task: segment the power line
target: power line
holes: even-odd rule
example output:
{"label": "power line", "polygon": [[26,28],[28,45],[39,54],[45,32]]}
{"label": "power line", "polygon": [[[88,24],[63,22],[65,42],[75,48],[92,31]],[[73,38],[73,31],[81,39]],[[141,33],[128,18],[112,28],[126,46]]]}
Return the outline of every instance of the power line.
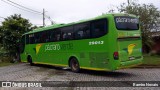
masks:
{"label": "power line", "polygon": [[[36,14],[43,15],[43,24],[45,27],[45,17],[47,17],[51,22],[51,24],[54,24],[55,23],[49,16],[45,15],[45,12],[43,8],[43,13],[40,12],[26,7],[14,2],[10,0],[4,1],[6,0],[0,0],[12,6],[25,11]],[[8,1],[8,2],[7,3],[7,1]]]}
{"label": "power line", "polygon": [[[32,11],[27,10],[14,5],[10,3],[3,0],[0,1],[6,2],[5,3],[17,8],[31,13],[37,14],[39,13],[36,13]],[[42,14],[38,14],[40,15],[42,15]]]}
{"label": "power line", "polygon": [[48,16],[47,18],[50,20],[51,24],[55,24],[55,22]]}
{"label": "power line", "polygon": [[21,5],[10,0],[6,0],[16,5],[18,5],[18,6],[29,10],[35,12],[42,14],[41,12],[31,9]]}
{"label": "power line", "polygon": [[130,0],[127,0],[128,6],[130,5]]}

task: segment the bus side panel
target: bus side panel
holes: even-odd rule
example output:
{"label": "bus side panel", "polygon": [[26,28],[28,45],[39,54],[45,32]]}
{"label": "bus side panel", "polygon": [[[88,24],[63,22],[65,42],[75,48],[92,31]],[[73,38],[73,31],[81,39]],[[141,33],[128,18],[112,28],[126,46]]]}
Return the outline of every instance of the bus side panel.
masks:
{"label": "bus side panel", "polygon": [[116,68],[120,65],[120,61],[118,60],[114,60],[113,54],[115,53],[113,52],[118,52],[118,48],[117,44],[118,46],[117,39],[117,33],[115,25],[113,16],[110,16],[109,21],[110,21],[109,24],[109,36],[108,34],[109,40],[108,39],[109,44],[108,42],[109,46],[109,62],[108,66],[110,70],[115,70],[119,68]]}
{"label": "bus side panel", "polygon": [[93,39],[95,40],[89,39],[88,39],[81,41],[74,41],[73,51],[74,51],[76,52],[72,52],[78,57],[79,60],[78,60],[80,64],[80,67],[88,69],[86,68],[98,68],[105,69],[105,68],[107,69],[108,68],[109,56],[109,49],[108,51],[109,47],[107,39],[108,41],[108,37],[106,36],[103,37],[95,39],[97,38]]}

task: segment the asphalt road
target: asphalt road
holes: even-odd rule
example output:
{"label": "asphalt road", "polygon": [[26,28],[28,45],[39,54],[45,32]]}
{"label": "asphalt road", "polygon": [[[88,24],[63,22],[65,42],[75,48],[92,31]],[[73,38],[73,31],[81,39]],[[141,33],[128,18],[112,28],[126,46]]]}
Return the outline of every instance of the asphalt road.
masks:
{"label": "asphalt road", "polygon": [[[93,71],[86,70],[82,70],[81,73],[74,73],[69,70],[64,70],[61,68],[54,67],[52,66],[38,65],[30,66],[30,65],[26,63],[22,63],[20,64],[12,65],[10,66],[0,67],[0,81],[160,81],[160,68],[150,68],[146,69],[142,68],[136,68],[119,70],[112,72]],[[0,90],[31,90],[41,90],[45,89],[50,90],[91,90],[113,90],[111,89],[120,90],[138,90],[136,89],[145,90],[160,90],[160,87],[95,87],[91,86],[93,87],[51,87],[43,88],[25,88],[27,87],[21,88],[0,88]]]}

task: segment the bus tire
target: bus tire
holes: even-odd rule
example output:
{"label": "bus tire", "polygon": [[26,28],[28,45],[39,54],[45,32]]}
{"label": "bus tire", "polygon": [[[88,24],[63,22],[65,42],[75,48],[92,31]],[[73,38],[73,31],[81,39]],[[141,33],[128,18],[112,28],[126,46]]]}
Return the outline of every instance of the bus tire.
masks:
{"label": "bus tire", "polygon": [[34,64],[32,60],[32,57],[30,55],[28,58],[28,62],[29,62],[32,67]]}
{"label": "bus tire", "polygon": [[80,66],[78,60],[75,58],[71,58],[70,63],[70,65],[72,72],[78,73],[80,70]]}

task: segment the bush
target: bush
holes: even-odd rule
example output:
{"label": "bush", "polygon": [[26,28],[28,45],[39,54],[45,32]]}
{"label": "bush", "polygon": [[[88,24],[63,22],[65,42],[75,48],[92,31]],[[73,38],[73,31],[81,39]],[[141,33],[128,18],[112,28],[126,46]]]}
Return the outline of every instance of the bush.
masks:
{"label": "bush", "polygon": [[13,58],[4,56],[0,56],[1,60],[0,61],[3,62],[10,62],[14,59]]}

